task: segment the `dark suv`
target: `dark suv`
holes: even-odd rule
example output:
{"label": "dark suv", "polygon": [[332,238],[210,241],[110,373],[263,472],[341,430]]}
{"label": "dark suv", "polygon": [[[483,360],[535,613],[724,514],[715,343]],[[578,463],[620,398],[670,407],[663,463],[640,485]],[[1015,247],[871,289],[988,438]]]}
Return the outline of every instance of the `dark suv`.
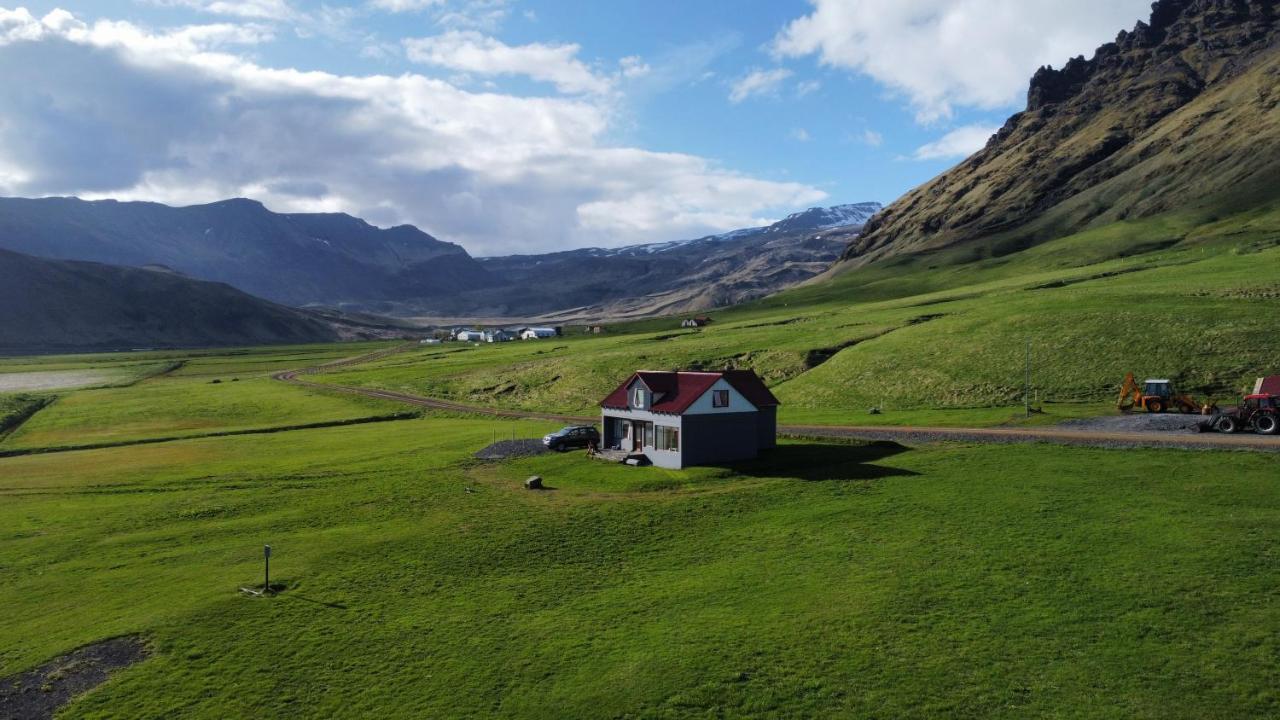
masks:
{"label": "dark suv", "polygon": [[593,445],[599,448],[600,434],[594,426],[569,426],[543,437],[543,444],[549,449],[562,452],[572,448],[583,448]]}

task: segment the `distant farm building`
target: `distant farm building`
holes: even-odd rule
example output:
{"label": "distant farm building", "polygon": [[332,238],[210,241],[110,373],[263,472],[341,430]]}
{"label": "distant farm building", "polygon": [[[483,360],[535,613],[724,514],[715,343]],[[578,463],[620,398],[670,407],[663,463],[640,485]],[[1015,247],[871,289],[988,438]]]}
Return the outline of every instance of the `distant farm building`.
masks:
{"label": "distant farm building", "polygon": [[455,333],[454,338],[460,342],[481,342],[485,341],[485,333],[478,330],[462,330]]}
{"label": "distant farm building", "polygon": [[523,330],[520,335],[521,339],[525,340],[553,338],[558,336],[560,333],[557,328],[545,327],[530,327]]}
{"label": "distant farm building", "polygon": [[703,327],[711,322],[711,318],[707,316],[694,316],[696,317],[685,319],[681,324],[682,327],[690,328]]}
{"label": "distant farm building", "polygon": [[755,458],[760,450],[776,447],[776,411],[780,403],[752,370],[727,370],[716,372],[682,371],[675,372],[639,371],[632,375],[601,402],[603,427],[602,443],[607,448],[645,457],[656,466],[676,469],[689,466],[721,463]]}
{"label": "distant farm building", "polygon": [[511,341],[517,339],[518,334],[514,331],[503,329],[498,329],[485,332],[485,341],[490,343]]}

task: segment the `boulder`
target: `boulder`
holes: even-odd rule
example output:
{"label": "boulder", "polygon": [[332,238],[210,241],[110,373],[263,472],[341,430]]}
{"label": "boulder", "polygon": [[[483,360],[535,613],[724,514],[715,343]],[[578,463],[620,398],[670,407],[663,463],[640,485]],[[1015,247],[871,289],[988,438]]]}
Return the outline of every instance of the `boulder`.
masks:
{"label": "boulder", "polygon": [[524,488],[530,490],[544,489],[542,477],[534,475],[536,476],[531,476],[524,481]]}

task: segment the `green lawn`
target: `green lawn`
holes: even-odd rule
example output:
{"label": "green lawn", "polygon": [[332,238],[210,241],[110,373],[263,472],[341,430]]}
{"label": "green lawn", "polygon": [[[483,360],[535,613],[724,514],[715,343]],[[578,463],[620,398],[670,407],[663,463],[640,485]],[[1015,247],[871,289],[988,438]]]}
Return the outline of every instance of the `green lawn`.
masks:
{"label": "green lawn", "polygon": [[[15,672],[87,642],[127,632],[145,635],[156,654],[69,707],[66,717],[369,717],[1002,716],[1257,717],[1280,713],[1280,622],[1274,589],[1280,581],[1280,497],[1271,456],[1229,453],[1123,452],[1042,446],[926,447],[788,442],[765,460],[729,468],[670,471],[593,463],[577,453],[485,466],[467,458],[511,424],[484,420],[426,419],[381,424],[0,459],[0,604],[0,674]],[[274,599],[241,598],[236,588],[259,580],[261,544],[273,544],[275,577],[290,588]],[[518,489],[521,478],[541,473],[553,490],[535,494]],[[521,435],[547,429],[524,422]]]}
{"label": "green lawn", "polygon": [[215,382],[201,377],[155,377],[132,387],[93,389],[67,394],[39,412],[0,443],[0,450],[91,445],[275,427],[346,420],[405,412],[408,408],[391,402],[292,387],[264,376]]}

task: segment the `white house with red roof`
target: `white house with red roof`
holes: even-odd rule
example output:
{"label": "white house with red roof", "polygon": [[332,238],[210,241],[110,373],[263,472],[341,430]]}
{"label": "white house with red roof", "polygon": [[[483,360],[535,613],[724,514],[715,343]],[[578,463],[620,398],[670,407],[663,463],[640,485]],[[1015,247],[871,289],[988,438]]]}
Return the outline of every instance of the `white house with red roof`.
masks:
{"label": "white house with red roof", "polygon": [[637,371],[602,401],[602,441],[605,448],[620,450],[634,456],[643,455],[656,466],[676,469],[689,466],[713,464],[755,458],[761,450],[776,446],[776,411],[780,403],[752,370],[727,370],[723,371]]}

